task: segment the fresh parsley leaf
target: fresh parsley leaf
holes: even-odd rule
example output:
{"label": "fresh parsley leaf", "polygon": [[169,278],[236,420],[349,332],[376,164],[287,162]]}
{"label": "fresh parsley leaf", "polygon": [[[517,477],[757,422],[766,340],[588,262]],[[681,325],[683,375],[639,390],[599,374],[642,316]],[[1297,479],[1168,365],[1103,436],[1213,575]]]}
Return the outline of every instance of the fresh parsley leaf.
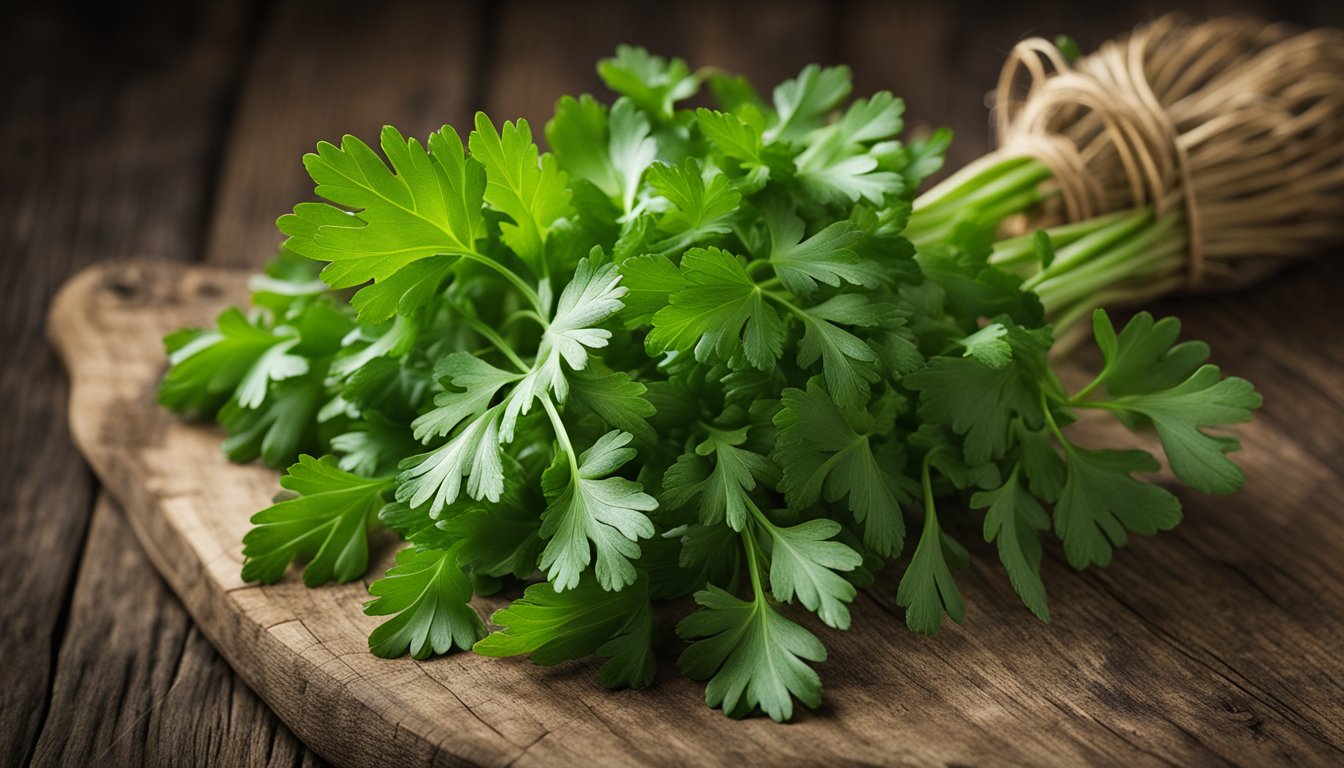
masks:
{"label": "fresh parsley leaf", "polygon": [[501,239],[538,277],[550,273],[545,248],[548,233],[553,223],[570,211],[570,193],[566,186],[566,174],[560,170],[554,156],[549,154],[538,156],[538,150],[532,139],[530,126],[526,120],[506,121],[498,132],[487,115],[478,111],[469,141],[472,156],[485,166],[487,182],[484,192],[485,203],[512,219],[501,225]]}
{"label": "fresh parsley leaf", "polygon": [[312,558],[302,573],[307,586],[317,586],[330,581],[346,582],[363,577],[368,559],[368,524],[383,506],[383,495],[390,487],[388,480],[364,478],[339,469],[333,459],[302,456],[281,481],[282,487],[299,495],[258,512],[251,520],[253,526],[244,537],[243,580],[270,583],[279,580],[290,563],[300,557]]}
{"label": "fresh parsley leaf", "polygon": [[948,564],[949,556],[948,550],[954,547],[950,539],[942,532],[935,515],[929,513],[913,556],[898,588],[897,603],[906,609],[906,623],[912,631],[928,635],[935,634],[941,627],[944,613],[960,624],[965,618],[965,604]]}
{"label": "fresh parsley leaf", "polygon": [[820,283],[833,287],[839,287],[842,282],[871,288],[881,283],[881,271],[861,263],[858,255],[852,248],[863,236],[857,225],[847,221],[836,222],[804,240],[804,222],[788,211],[773,205],[761,208],[770,233],[771,249],[768,258],[785,289],[801,296],[812,295]]}
{"label": "fresh parsley leaf", "polygon": [[784,341],[783,323],[741,263],[731,253],[715,248],[695,248],[685,253],[681,262],[681,274],[687,285],[669,297],[670,304],[655,314],[646,342],[651,352],[694,349],[697,360],[727,360],[741,352],[751,365],[763,370],[772,367],[781,355]]}
{"label": "fresh parsley leaf", "polygon": [[799,344],[797,363],[807,369],[820,359],[827,389],[841,406],[853,408],[861,407],[871,395],[871,385],[881,378],[876,368],[877,354],[856,335],[836,325],[841,324],[864,328],[876,326],[881,322],[881,310],[859,294],[839,294],[796,315],[804,322],[804,334]]}
{"label": "fresh parsley leaf", "polygon": [[599,671],[599,681],[608,688],[643,688],[652,682],[655,670],[652,643],[652,612],[645,579],[640,579],[621,591],[606,591],[593,577],[585,576],[572,588],[559,592],[549,583],[534,584],[507,608],[496,612],[490,620],[503,628],[476,643],[474,651],[487,656],[511,656],[528,654],[535,664],[547,666],[596,654],[607,659]]}
{"label": "fresh parsley leaf", "polygon": [[368,588],[375,599],[365,604],[364,612],[372,616],[393,616],[373,630],[368,641],[370,650],[376,657],[393,658],[409,653],[416,660],[446,653],[455,648],[468,649],[487,632],[484,624],[469,603],[472,593],[471,582],[457,565],[455,550],[418,550],[409,548],[398,553],[395,566]]}
{"label": "fresh parsley leaf", "polygon": [[822,124],[824,117],[847,97],[852,89],[851,73],[847,67],[823,67],[813,64],[804,68],[797,78],[785,82],[774,89],[773,95],[777,121],[765,132],[768,140],[798,141]]}
{"label": "fresh parsley leaf", "polygon": [[648,170],[649,185],[670,204],[670,208],[658,216],[658,228],[673,238],[660,244],[664,252],[676,251],[712,236],[726,234],[730,229],[730,218],[736,213],[741,200],[740,194],[733,188],[724,174],[712,170],[707,177],[700,162],[694,158],[688,158],[682,165],[653,164]]}
{"label": "fresh parsley leaf", "polygon": [[650,54],[641,47],[623,45],[618,47],[614,58],[602,60],[598,65],[598,73],[609,88],[628,97],[643,110],[662,121],[672,119],[674,103],[696,94],[700,81],[691,74],[686,62],[680,58],[666,59]]}
{"label": "fresh parsley leaf", "polygon": [[820,706],[821,684],[818,675],[806,662],[820,662],[826,659],[826,649],[813,634],[777,611],[761,595],[748,603],[713,585],[695,594],[695,600],[703,608],[687,616],[677,626],[678,636],[696,640],[681,653],[679,663],[684,673],[694,680],[708,680],[706,702],[709,707],[722,707],[725,714],[738,719],[758,708],[777,722],[787,720],[793,716],[793,698],[812,708]]}
{"label": "fresh parsley leaf", "polygon": [[1042,506],[1020,481],[1019,468],[1015,468],[1005,483],[996,490],[978,492],[971,497],[971,508],[986,509],[983,531],[986,542],[996,542],[1000,559],[1008,573],[1011,583],[1027,607],[1042,621],[1049,622],[1046,591],[1039,572],[1042,550],[1038,532],[1050,529],[1050,519]]}
{"label": "fresh parsley leaf", "polygon": [[[436,256],[475,254],[475,241],[485,233],[481,206],[486,180],[483,165],[464,155],[462,142],[455,130],[447,125],[430,136],[427,147],[414,138],[407,139],[389,125],[382,130],[380,144],[391,169],[359,138],[344,136],[340,147],[322,141],[316,154],[305,155],[304,164],[317,186],[317,194],[352,213],[329,204],[301,203],[277,222],[288,238],[284,247],[304,256],[329,263],[322,273],[322,280],[334,289],[387,280],[415,261]],[[392,301],[380,300],[367,303],[364,319],[377,322],[391,316]]]}
{"label": "fresh parsley leaf", "polygon": [[656,499],[642,492],[640,484],[623,478],[607,476],[635,457],[635,450],[627,447],[632,437],[627,432],[611,431],[576,459],[564,451],[557,453],[555,461],[542,477],[542,486],[547,502],[540,535],[548,540],[540,564],[557,590],[564,591],[577,586],[582,572],[596,559],[595,574],[602,589],[619,590],[635,582],[637,573],[631,561],[638,559],[640,554],[639,539],[654,535],[654,526],[645,513],[657,508]]}
{"label": "fresh parsley leaf", "polygon": [[[746,523],[750,502],[749,493],[757,488],[757,479],[771,479],[776,473],[767,458],[740,446],[747,441],[748,427],[724,431],[715,430],[690,453],[682,455],[664,476],[664,498],[669,509],[679,509],[698,499],[700,522],[707,527],[725,522],[732,530],[740,531]],[[711,468],[708,459],[711,455],[714,460]]]}
{"label": "fresh parsley leaf", "polygon": [[807,508],[823,498],[831,504],[845,499],[856,521],[863,525],[865,546],[885,556],[894,556],[902,549],[905,531],[900,507],[910,498],[896,472],[899,468],[880,460],[873,442],[874,435],[888,432],[892,427],[890,420],[874,419],[866,413],[846,415],[831,399],[819,381],[811,380],[806,390],[786,389],[783,393],[783,406],[773,420],[779,431],[773,456],[781,469],[781,487],[791,508]]}
{"label": "fresh parsley leaf", "polygon": [[1127,530],[1147,536],[1173,527],[1182,519],[1179,500],[1164,488],[1134,479],[1132,472],[1156,472],[1160,465],[1145,451],[1088,450],[1069,446],[1067,453],[1068,475],[1059,500],[1054,509],[1055,531],[1063,542],[1067,559],[1073,567],[1081,569],[1091,564],[1105,567],[1110,561],[1113,548],[1125,545]]}
{"label": "fresh parsley leaf", "polygon": [[[238,389],[245,388],[243,395],[250,408],[255,408],[264,398],[268,382],[307,372],[306,360],[295,363],[292,356],[284,354],[299,342],[297,332],[291,328],[268,330],[251,322],[237,308],[229,308],[219,315],[214,331],[180,331],[166,338],[171,368],[160,385],[157,395],[161,404],[178,411],[213,412]],[[276,376],[261,361],[278,346],[281,363]]]}
{"label": "fresh parsley leaf", "polygon": [[855,586],[839,574],[853,570],[863,564],[863,557],[844,543],[833,540],[841,530],[840,524],[832,520],[816,519],[789,527],[770,525],[766,528],[770,541],[770,584],[773,595],[781,601],[792,602],[795,596],[807,608],[815,612],[828,625],[837,629],[847,629],[851,623],[847,605],[856,595]]}

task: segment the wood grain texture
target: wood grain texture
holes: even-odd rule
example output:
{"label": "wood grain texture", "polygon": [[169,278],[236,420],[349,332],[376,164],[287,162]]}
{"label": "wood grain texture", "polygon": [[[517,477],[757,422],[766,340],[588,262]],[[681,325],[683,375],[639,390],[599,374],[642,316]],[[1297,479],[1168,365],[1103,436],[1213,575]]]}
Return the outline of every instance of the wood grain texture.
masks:
{"label": "wood grain texture", "polygon": [[[367,582],[308,591],[295,575],[265,588],[239,582],[241,536],[251,513],[267,503],[277,486],[275,473],[262,467],[229,465],[219,456],[217,429],[176,421],[153,403],[153,390],[163,365],[156,338],[171,327],[207,321],[223,303],[244,298],[244,277],[236,271],[111,266],[87,271],[64,290],[52,314],[52,333],[72,371],[74,436],[109,489],[122,500],[147,551],[211,640],[247,681],[310,746],[340,764],[428,763],[505,765],[782,764],[799,762],[1150,765],[1170,764],[1329,765],[1344,760],[1344,668],[1335,641],[1344,634],[1344,478],[1330,458],[1344,452],[1344,362],[1339,344],[1286,343],[1271,351],[1262,343],[1294,324],[1321,324],[1337,314],[1332,297],[1344,268],[1323,263],[1299,270],[1239,302],[1189,301],[1181,305],[1192,332],[1210,338],[1229,372],[1253,377],[1267,396],[1264,414],[1242,431],[1248,486],[1234,498],[1183,494],[1187,520],[1175,533],[1133,542],[1108,570],[1073,574],[1054,551],[1043,566],[1055,623],[1040,625],[1019,606],[987,546],[973,545],[974,564],[958,576],[969,606],[968,623],[927,639],[906,631],[893,604],[894,572],[861,595],[851,632],[822,632],[832,656],[822,667],[827,704],[786,727],[763,720],[731,721],[701,705],[701,687],[681,678],[665,655],[655,688],[613,694],[597,686],[592,663],[578,662],[543,671],[524,662],[460,654],[425,662],[374,659],[365,648],[374,620],[360,613]],[[976,527],[969,515],[950,529],[971,543]],[[483,614],[499,603],[477,600]],[[384,549],[371,573],[388,562]]]}
{"label": "wood grain texture", "polygon": [[147,559],[118,508],[104,494],[96,504],[69,615],[70,631],[54,681],[51,709],[34,754],[35,765],[123,765],[199,764],[312,767],[321,763],[240,679],[200,631]]}
{"label": "wood grain texture", "polygon": [[[124,523],[103,513],[90,525],[98,485],[67,434],[67,380],[42,331],[49,302],[60,284],[83,266],[108,258],[188,259],[199,250],[217,150],[222,141],[235,72],[243,57],[251,9],[245,4],[192,5],[145,2],[133,8],[101,6],[72,17],[56,4],[30,5],[7,14],[0,60],[9,74],[0,140],[0,337],[5,341],[0,367],[0,503],[0,654],[6,664],[0,694],[0,765],[92,764],[100,756],[114,764],[157,764],[245,754],[239,731],[269,741],[277,758],[306,751],[191,627],[187,613],[144,559]],[[145,637],[152,627],[162,630],[173,651]],[[135,588],[111,600],[105,583]]]}
{"label": "wood grain texture", "polygon": [[275,254],[282,239],[273,222],[298,202],[314,198],[311,181],[302,164],[302,155],[314,151],[318,141],[340,142],[343,135],[353,135],[376,147],[382,126],[394,125],[406,136],[424,137],[445,124],[468,126],[475,108],[479,51],[488,32],[484,12],[475,3],[429,3],[399,0],[374,5],[316,0],[297,0],[276,5],[267,21],[241,83],[237,113],[228,136],[204,251],[204,261],[211,264],[259,266]]}

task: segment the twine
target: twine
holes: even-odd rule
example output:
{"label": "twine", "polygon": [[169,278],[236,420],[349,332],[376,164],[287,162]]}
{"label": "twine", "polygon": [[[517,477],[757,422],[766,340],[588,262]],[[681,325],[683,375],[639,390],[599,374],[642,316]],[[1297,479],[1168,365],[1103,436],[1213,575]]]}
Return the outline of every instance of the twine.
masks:
{"label": "twine", "polygon": [[1031,227],[1049,226],[1125,209],[1150,205],[1158,216],[1183,210],[1188,234],[1185,260],[1145,276],[1145,283],[1114,287],[1140,302],[1180,287],[1222,291],[1254,283],[1292,260],[1344,242],[1344,32],[1327,28],[1308,31],[1247,19],[1218,19],[1197,23],[1166,15],[1072,63],[1051,43],[1039,38],[1024,40],[1013,49],[1002,70],[995,95],[999,155],[1033,157],[1050,169],[1058,195],[1031,216]]}

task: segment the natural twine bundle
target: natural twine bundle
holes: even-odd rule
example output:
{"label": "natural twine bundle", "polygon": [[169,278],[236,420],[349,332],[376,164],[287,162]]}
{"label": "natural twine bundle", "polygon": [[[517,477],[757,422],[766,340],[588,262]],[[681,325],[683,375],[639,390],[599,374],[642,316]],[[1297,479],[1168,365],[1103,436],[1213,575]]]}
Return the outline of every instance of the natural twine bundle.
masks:
{"label": "natural twine bundle", "polygon": [[1000,158],[1027,156],[1047,166],[1058,192],[1029,215],[1031,229],[1076,221],[1113,211],[1150,206],[1158,217],[1182,211],[1187,234],[1184,257],[1167,260],[1128,286],[1115,286],[1115,297],[1142,302],[1178,289],[1227,290],[1251,284],[1296,258],[1344,242],[1344,31],[1325,29],[1307,31],[1245,19],[1219,19],[1196,24],[1168,15],[1071,63],[1055,45],[1036,37],[1019,43],[1006,61],[995,96]]}

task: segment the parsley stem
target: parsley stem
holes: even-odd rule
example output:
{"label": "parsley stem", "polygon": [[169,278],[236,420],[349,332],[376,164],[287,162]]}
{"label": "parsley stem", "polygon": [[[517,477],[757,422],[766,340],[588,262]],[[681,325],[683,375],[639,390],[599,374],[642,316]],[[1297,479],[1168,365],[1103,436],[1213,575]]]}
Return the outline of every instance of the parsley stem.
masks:
{"label": "parsley stem", "polygon": [[577,481],[579,473],[578,460],[571,440],[556,408],[548,394],[544,394],[538,397],[546,411],[556,437],[567,457],[570,465],[572,478]]}
{"label": "parsley stem", "polygon": [[932,460],[940,450],[944,450],[945,446],[938,446],[928,452],[921,463],[921,480],[925,510],[925,521],[926,527],[930,524],[937,525],[937,519],[931,479],[931,464]]}
{"label": "parsley stem", "polygon": [[810,318],[806,313],[778,292],[767,290],[762,285],[757,288],[768,298],[774,301],[806,323]]}
{"label": "parsley stem", "polygon": [[1069,404],[1075,406],[1084,404],[1084,399],[1096,389],[1103,381],[1109,371],[1109,366],[1103,368],[1093,380],[1068,400]]}
{"label": "parsley stem", "polygon": [[756,540],[750,524],[743,527],[741,534],[746,552],[753,590],[756,600],[765,602],[766,598],[762,584],[759,559]]}
{"label": "parsley stem", "polygon": [[528,372],[532,369],[521,359],[507,342],[494,330],[473,316],[463,313],[462,316],[469,327],[488,341],[509,359],[523,374]]}
{"label": "parsley stem", "polygon": [[914,202],[913,210],[917,215],[927,210],[940,208],[965,197],[988,182],[1030,162],[1030,158],[1022,156],[1008,156],[998,153],[990,153],[970,163],[918,197]]}
{"label": "parsley stem", "polygon": [[541,315],[537,311],[524,309],[513,312],[505,321],[504,326],[510,325],[516,318],[530,318],[536,321],[543,329],[549,327],[549,322]]}
{"label": "parsley stem", "polygon": [[748,509],[757,520],[768,529],[775,529],[778,527],[773,524],[752,498],[744,493],[743,499]]}
{"label": "parsley stem", "polygon": [[[1035,231],[1024,235],[1003,240],[996,243],[989,259],[989,264],[1002,268],[1026,267],[1029,269],[1040,262],[1035,243]],[[1044,230],[1055,248],[1062,249],[1078,241],[1083,237],[1133,215],[1133,211],[1125,210],[1054,227]]]}
{"label": "parsley stem", "polygon": [[1043,391],[1040,398],[1042,410],[1046,424],[1067,452],[1072,449],[1072,444],[1065,436],[1052,415],[1046,395]]}
{"label": "parsley stem", "polygon": [[538,293],[519,276],[505,266],[476,252],[462,253],[463,257],[492,269],[502,276],[518,290],[537,312],[541,313],[543,309]]}

